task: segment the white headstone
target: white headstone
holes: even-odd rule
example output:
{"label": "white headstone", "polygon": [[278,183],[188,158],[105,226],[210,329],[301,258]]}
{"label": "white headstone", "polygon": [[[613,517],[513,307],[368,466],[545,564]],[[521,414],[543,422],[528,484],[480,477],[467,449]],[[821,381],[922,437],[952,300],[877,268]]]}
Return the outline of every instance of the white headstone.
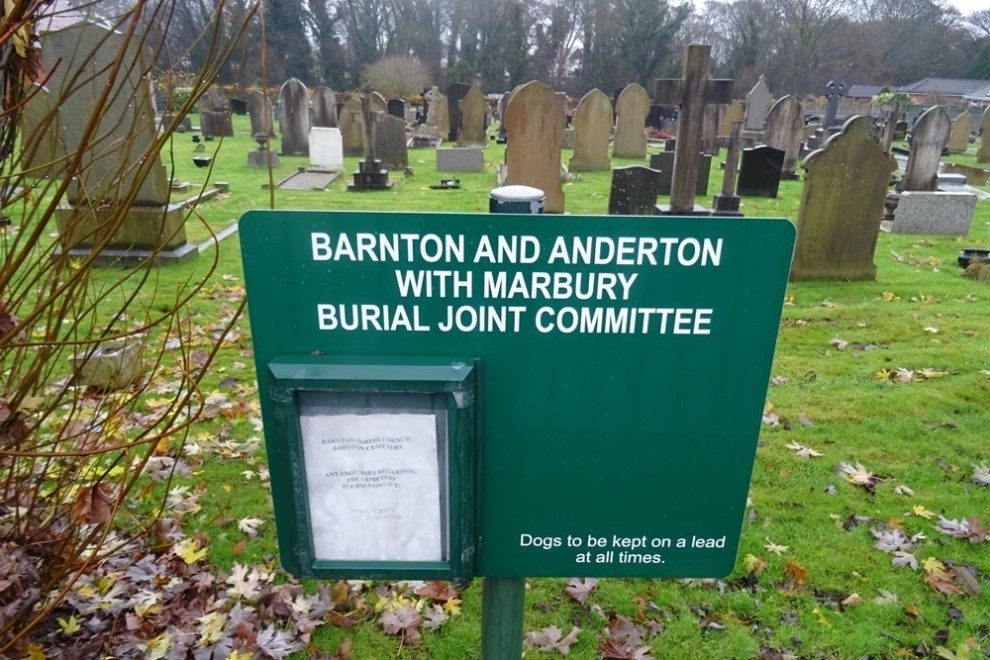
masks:
{"label": "white headstone", "polygon": [[309,134],[309,147],[310,165],[314,168],[336,171],[343,171],[343,143],[340,130],[336,128],[312,127]]}

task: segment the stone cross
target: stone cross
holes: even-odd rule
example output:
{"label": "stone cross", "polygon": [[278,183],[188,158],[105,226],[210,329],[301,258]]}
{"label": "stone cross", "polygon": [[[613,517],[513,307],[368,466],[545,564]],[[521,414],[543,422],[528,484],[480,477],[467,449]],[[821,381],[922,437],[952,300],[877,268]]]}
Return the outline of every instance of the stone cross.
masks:
{"label": "stone cross", "polygon": [[370,94],[366,94],[361,97],[361,120],[363,131],[363,154],[366,163],[371,164],[376,160],[375,143],[376,124],[384,113],[378,112],[372,110],[372,99]]}
{"label": "stone cross", "polygon": [[844,94],[845,84],[840,81],[830,81],[825,85],[824,94],[827,100],[826,112],[823,127],[826,130],[835,124],[839,100]]}
{"label": "stone cross", "polygon": [[896,125],[899,119],[901,112],[901,106],[900,102],[895,102],[892,109],[888,111],[882,139],[885,152],[890,153]]}
{"label": "stone cross", "polygon": [[670,213],[694,213],[695,190],[703,130],[705,105],[712,103],[727,103],[731,97],[734,80],[708,80],[711,45],[688,45],[685,52],[682,79],[659,79],[655,81],[655,102],[659,104],[678,104],[680,109],[670,202]]}

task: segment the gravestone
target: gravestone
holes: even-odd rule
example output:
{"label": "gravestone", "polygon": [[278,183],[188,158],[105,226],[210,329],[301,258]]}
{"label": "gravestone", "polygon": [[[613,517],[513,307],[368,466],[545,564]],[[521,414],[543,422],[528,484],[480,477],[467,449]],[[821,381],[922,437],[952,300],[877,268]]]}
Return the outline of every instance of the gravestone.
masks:
{"label": "gravestone", "polygon": [[898,191],[934,191],[937,187],[937,172],[942,152],[949,138],[950,120],[944,107],[936,106],[927,110],[918,118],[911,136],[911,146],[903,178],[897,187]]}
{"label": "gravestone", "polygon": [[736,100],[726,106],[721,118],[718,134],[726,137],[731,136],[732,124],[745,121],[745,102]]}
{"label": "gravestone", "polygon": [[264,93],[260,91],[256,91],[249,94],[248,105],[248,112],[251,124],[251,133],[252,137],[261,134],[270,137],[275,137],[272,118],[273,114],[271,104]]}
{"label": "gravestone", "polygon": [[763,131],[765,119],[772,100],[771,93],[763,75],[760,75],[758,81],[746,96],[746,106],[744,131]]}
{"label": "gravestone", "polygon": [[990,184],[990,170],[985,169],[963,164],[947,162],[943,166],[943,172],[947,174],[961,174],[965,176],[967,184],[973,186],[982,186]]}
{"label": "gravestone", "polygon": [[446,96],[439,91],[437,87],[433,87],[424,97],[428,105],[427,114],[426,125],[434,127],[438,129],[440,139],[446,140],[450,131],[450,125],[449,110]]}
{"label": "gravestone", "polygon": [[28,90],[28,96],[20,117],[21,167],[26,177],[39,178],[50,176],[55,177],[66,167],[67,161],[55,162],[66,157],[64,145],[58,140],[59,114],[57,107],[52,103],[48,89],[33,83]]}
{"label": "gravestone", "polygon": [[451,148],[438,148],[436,152],[437,164],[437,172],[481,172],[483,168],[483,153],[480,147],[455,147]]}
{"label": "gravestone", "polygon": [[738,197],[765,197],[776,198],[778,191],[785,154],[782,150],[767,146],[761,146],[743,150],[738,176],[737,191]]}
{"label": "gravestone", "polygon": [[447,87],[446,93],[448,110],[449,126],[448,134],[443,138],[453,142],[457,140],[457,135],[460,125],[460,103],[467,95],[472,86],[465,83],[454,83]]}
{"label": "gravestone", "polygon": [[658,131],[663,128],[663,106],[657,105],[651,105],[646,120],[646,126],[654,130]]}
{"label": "gravestone", "polygon": [[233,136],[234,132],[230,120],[230,100],[228,95],[220,89],[210,88],[200,100],[200,127],[204,138]]}
{"label": "gravestone", "polygon": [[622,90],[616,102],[615,111],[617,118],[617,125],[613,143],[612,158],[645,159],[647,142],[644,130],[645,118],[649,111],[650,99],[645,89],[637,83],[632,83]]}
{"label": "gravestone", "polygon": [[765,131],[765,145],[784,151],[784,157],[781,178],[790,179],[796,178],[797,161],[799,156],[802,133],[804,125],[802,103],[797,97],[789,95],[777,101],[771,108],[767,116]]}
{"label": "gravestone", "polygon": [[485,128],[485,117],[487,109],[487,103],[483,93],[478,85],[474,84],[470,86],[459,105],[459,128],[457,136],[457,147],[464,147],[474,146],[481,147],[487,146],[487,134]]}
{"label": "gravestone", "polygon": [[823,128],[827,135],[828,130],[836,124],[836,118],[839,100],[844,96],[845,84],[840,81],[834,80],[828,82],[825,87],[823,93],[827,100],[825,117],[823,123]]}
{"label": "gravestone", "polygon": [[[680,107],[670,203],[668,208],[661,209],[662,213],[679,214],[707,213],[703,208],[695,207],[696,188],[698,184],[699,165],[704,112],[705,105],[712,103],[727,103],[732,92],[733,80],[708,80],[711,47],[707,45],[688,45],[683,60],[683,73],[681,79],[658,79],[655,83],[655,100],[659,103],[674,103]],[[707,174],[705,179],[707,188]]]}
{"label": "gravestone", "polygon": [[[56,63],[47,82],[51,103],[59,112],[57,140],[79,160],[79,169],[67,192],[66,201],[56,212],[61,248],[73,256],[86,256],[105,239],[108,245],[100,251],[99,261],[183,260],[199,253],[186,240],[184,207],[169,204],[170,182],[155,145],[158,138],[149,86],[150,65],[144,62],[137,41],[71,10],[60,14],[59,28],[41,35],[44,62]],[[112,80],[110,73],[119,57],[123,67]],[[121,196],[134,193],[133,198],[122,203]],[[96,125],[87,126],[91,118]]]}
{"label": "gravestone", "polygon": [[360,117],[358,121],[362,131],[363,159],[358,165],[358,169],[353,174],[353,182],[348,185],[348,190],[359,192],[386,190],[392,187],[393,183],[389,179],[389,171],[383,168],[381,161],[377,158],[376,147],[377,143],[376,130],[379,123],[386,113],[377,108],[384,104],[383,98],[381,104],[377,103],[373,92],[361,96],[359,101],[360,107]]}
{"label": "gravestone", "polygon": [[499,118],[499,126],[496,137],[496,144],[505,144],[507,135],[504,126],[505,111],[510,97],[510,93],[506,93],[501,96],[498,103],[497,110]]}
{"label": "gravestone", "polygon": [[282,136],[281,147],[282,155],[308,155],[310,122],[310,103],[309,92],[303,83],[295,78],[290,78],[282,86],[279,93],[279,102],[281,113],[281,122],[280,127]]}
{"label": "gravestone", "polygon": [[327,128],[334,128],[338,127],[337,107],[336,95],[330,88],[323,86],[318,86],[314,91],[312,99],[312,124],[314,127]]}
{"label": "gravestone", "polygon": [[373,91],[368,94],[370,100],[372,113],[380,113],[383,115],[388,114],[388,105],[383,95],[376,91]]}
{"label": "gravestone", "polygon": [[906,136],[909,129],[909,125],[907,121],[903,119],[896,121],[894,128],[893,135],[893,140],[904,140]]}
{"label": "gravestone", "polygon": [[910,234],[954,235],[963,236],[968,234],[977,202],[976,194],[962,192],[905,192],[900,194],[891,229],[891,233]]}
{"label": "gravestone", "polygon": [[983,113],[981,119],[981,143],[976,158],[978,163],[986,163],[990,162],[990,106]]}
{"label": "gravestone", "polygon": [[972,116],[968,110],[963,112],[952,121],[949,139],[946,146],[950,154],[960,154],[965,153],[969,145],[969,138],[973,128],[973,121]]}
{"label": "gravestone", "polygon": [[402,99],[391,99],[387,101],[387,106],[388,114],[394,117],[401,119],[405,122],[407,121],[405,105],[405,101]]}
{"label": "gravestone", "polygon": [[[661,171],[658,195],[669,196],[672,192],[673,177],[676,154],[673,150],[650,154],[650,168]],[[695,192],[696,196],[705,197],[708,193],[712,155],[699,153]]]}
{"label": "gravestone", "polygon": [[734,122],[730,130],[728,145],[728,151],[724,165],[723,180],[721,192],[713,197],[712,216],[740,217],[744,214],[740,213],[740,198],[735,192],[735,186],[739,160],[739,153],[741,145],[743,121]]}
{"label": "gravestone", "polygon": [[[257,134],[253,137],[258,144],[258,149],[254,150],[248,152],[247,166],[251,168],[259,168],[263,169],[272,168],[278,168],[280,165],[280,160],[278,154],[273,153],[270,148],[270,138],[262,132]],[[195,151],[199,152],[202,145],[198,145]]]}
{"label": "gravestone", "polygon": [[346,102],[338,117],[338,121],[342,139],[344,156],[360,156],[364,154],[363,141],[363,131],[360,118],[361,108],[361,95],[356,95]]}
{"label": "gravestone", "polygon": [[334,171],[342,171],[344,164],[343,146],[341,133],[338,128],[332,128],[315,126],[310,129],[309,154],[311,168],[316,169]]}
{"label": "gravestone", "polygon": [[[566,150],[573,150],[575,145],[575,136],[576,132],[574,128],[565,128],[562,133],[561,149]],[[565,120],[565,122],[569,120]]]}
{"label": "gravestone", "polygon": [[579,103],[575,112],[573,122],[575,134],[574,139],[574,153],[569,162],[569,170],[573,172],[600,171],[608,171],[611,166],[608,150],[613,122],[613,113],[612,106],[607,96],[598,89],[593,89],[584,96]]}
{"label": "gravestone", "polygon": [[884,152],[882,142],[872,135],[867,117],[856,116],[847,121],[839,132],[828,139],[823,149],[814,152],[805,159],[806,180],[803,188],[797,224],[797,237],[790,279],[794,281],[809,280],[875,280],[876,270],[873,260],[890,175],[897,167],[894,157]]}
{"label": "gravestone", "polygon": [[612,169],[612,179],[609,198],[608,215],[652,215],[655,207],[658,194],[660,172],[644,166],[637,165],[625,166]]}
{"label": "gravestone", "polygon": [[718,156],[719,152],[718,137],[718,133],[720,113],[722,106],[719,104],[709,104],[705,106],[703,123],[702,146],[702,152],[714,156]]}
{"label": "gravestone", "polygon": [[545,195],[545,213],[564,213],[565,199],[561,179],[561,138],[564,122],[559,99],[550,87],[538,81],[532,81],[520,87],[513,95],[506,109],[505,125],[509,142],[506,149],[507,174],[504,185],[524,185],[542,190]]}
{"label": "gravestone", "polygon": [[381,163],[384,168],[391,169],[402,169],[408,167],[409,163],[408,158],[406,129],[404,119],[389,115],[381,115],[378,120],[376,128],[376,143],[375,156]]}
{"label": "gravestone", "polygon": [[885,114],[885,119],[883,123],[883,129],[882,138],[885,151],[891,153],[892,143],[895,138],[896,128],[899,123],[898,119],[902,116],[900,102],[895,102],[892,107],[887,110]]}

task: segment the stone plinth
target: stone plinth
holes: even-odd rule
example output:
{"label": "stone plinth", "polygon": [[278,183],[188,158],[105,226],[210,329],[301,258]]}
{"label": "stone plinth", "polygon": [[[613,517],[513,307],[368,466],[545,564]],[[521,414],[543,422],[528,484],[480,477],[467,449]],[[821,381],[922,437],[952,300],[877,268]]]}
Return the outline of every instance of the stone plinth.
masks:
{"label": "stone plinth", "polygon": [[891,233],[912,234],[933,234],[965,236],[969,231],[977,200],[976,194],[958,192],[902,192],[900,196],[891,229]]}
{"label": "stone plinth", "polygon": [[483,168],[483,155],[481,147],[455,147],[451,148],[440,148],[436,150],[438,172],[481,172]]}

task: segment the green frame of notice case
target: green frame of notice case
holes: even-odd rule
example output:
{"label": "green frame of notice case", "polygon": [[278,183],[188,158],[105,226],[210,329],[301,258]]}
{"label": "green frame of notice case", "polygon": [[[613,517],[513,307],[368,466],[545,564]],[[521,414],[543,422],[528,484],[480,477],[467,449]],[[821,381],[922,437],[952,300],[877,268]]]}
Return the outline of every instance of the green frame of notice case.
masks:
{"label": "green frame of notice case", "polygon": [[[277,519],[286,523],[278,527],[281,562],[287,571],[300,578],[421,579],[449,579],[475,576],[476,502],[476,471],[478,403],[479,397],[476,390],[478,365],[475,359],[453,357],[277,355],[268,364],[271,400],[277,424],[269,431],[275,444],[268,449],[273,500]],[[442,561],[353,561],[318,559],[314,549],[300,418],[300,392],[392,394],[435,394],[446,399],[445,437],[437,436],[438,443],[445,443],[446,473],[441,479],[441,488],[446,487],[446,521],[441,515],[441,525],[446,531],[446,558]]]}

